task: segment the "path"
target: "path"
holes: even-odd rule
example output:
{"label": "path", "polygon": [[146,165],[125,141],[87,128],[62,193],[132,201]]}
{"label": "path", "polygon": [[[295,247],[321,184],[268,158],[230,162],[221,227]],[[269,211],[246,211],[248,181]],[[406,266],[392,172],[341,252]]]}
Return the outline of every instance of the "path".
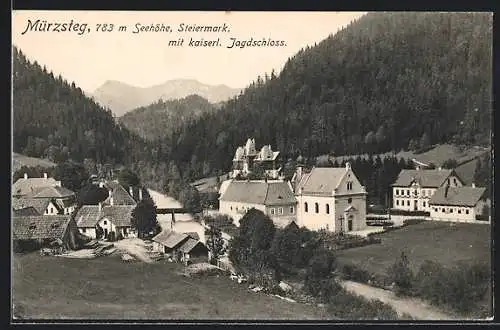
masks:
{"label": "path", "polygon": [[373,287],[365,284],[351,281],[343,281],[342,284],[344,288],[368,299],[377,299],[391,306],[401,315],[405,313],[410,315],[417,320],[456,320],[458,318],[440,311],[419,299],[402,297],[398,297],[391,291]]}
{"label": "path", "polygon": [[150,258],[148,254],[145,246],[145,242],[140,239],[136,238],[129,238],[121,240],[112,243],[116,248],[144,262],[150,263],[154,261]]}

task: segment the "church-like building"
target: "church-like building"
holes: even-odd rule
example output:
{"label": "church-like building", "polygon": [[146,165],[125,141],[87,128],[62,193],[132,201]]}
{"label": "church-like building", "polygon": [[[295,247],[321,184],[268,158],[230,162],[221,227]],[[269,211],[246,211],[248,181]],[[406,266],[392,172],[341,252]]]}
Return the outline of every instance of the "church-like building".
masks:
{"label": "church-like building", "polygon": [[244,146],[238,147],[233,158],[233,169],[230,177],[235,178],[239,176],[245,177],[252,172],[255,166],[260,166],[264,171],[268,178],[273,179],[279,179],[281,168],[279,165],[280,152],[272,150],[270,145],[264,145],[259,152],[255,146],[255,139],[251,139],[249,138]]}

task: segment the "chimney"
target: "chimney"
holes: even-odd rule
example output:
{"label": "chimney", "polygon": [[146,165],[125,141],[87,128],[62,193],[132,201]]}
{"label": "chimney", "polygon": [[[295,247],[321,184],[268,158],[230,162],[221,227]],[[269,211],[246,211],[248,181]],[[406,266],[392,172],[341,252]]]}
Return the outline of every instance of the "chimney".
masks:
{"label": "chimney", "polygon": [[476,188],[476,186],[474,182],[471,184],[472,188]]}
{"label": "chimney", "polygon": [[26,173],[24,173],[24,178],[25,180],[28,179],[28,174]]}
{"label": "chimney", "polygon": [[346,162],[345,167],[346,165],[346,171],[347,171],[351,170],[351,166],[350,162]]}
{"label": "chimney", "polygon": [[47,173],[44,173],[44,179],[47,179],[48,178]]}
{"label": "chimney", "polygon": [[142,201],[143,197],[142,187],[141,189],[140,187],[138,193],[139,191],[139,200]]}
{"label": "chimney", "polygon": [[129,186],[129,193],[133,198],[133,187],[131,186]]}

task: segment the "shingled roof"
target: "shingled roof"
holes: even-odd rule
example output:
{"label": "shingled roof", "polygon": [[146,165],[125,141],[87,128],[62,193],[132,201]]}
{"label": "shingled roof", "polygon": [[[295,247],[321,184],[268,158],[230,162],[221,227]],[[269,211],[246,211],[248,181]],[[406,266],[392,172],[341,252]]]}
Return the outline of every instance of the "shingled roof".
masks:
{"label": "shingled roof", "polygon": [[67,215],[58,215],[56,216],[14,216],[12,219],[12,231],[14,239],[22,240],[43,239],[62,239],[68,227],[68,225],[71,220],[71,216]]}
{"label": "shingled roof", "polygon": [[33,198],[67,198],[74,197],[75,193],[72,191],[63,187],[56,186],[52,186],[50,187],[46,187],[34,195],[33,194]]}
{"label": "shingled roof", "polygon": [[154,237],[152,239],[153,241],[161,244],[171,249],[175,248],[177,246],[181,243],[188,239],[189,237],[187,234],[175,232],[175,231],[168,230],[164,230]]}
{"label": "shingled roof", "polygon": [[414,181],[418,182],[421,187],[436,188],[440,187],[451,174],[457,175],[454,171],[450,169],[446,169],[416,170],[408,170],[404,169],[400,172],[398,177],[392,186],[407,187],[411,186]]}
{"label": "shingled roof", "polygon": [[446,195],[446,187],[441,187],[433,194],[429,202],[430,205],[462,206],[467,207],[474,207],[477,203],[483,196],[485,192],[486,188],[466,187],[449,187]]}
{"label": "shingled roof", "polygon": [[34,216],[41,215],[35,208],[30,206],[31,207],[27,207],[18,209],[13,209],[12,214],[14,216]]}
{"label": "shingled roof", "polygon": [[298,193],[302,189],[303,193],[307,194],[309,192],[327,194],[331,194],[336,189],[337,189],[342,179],[347,172],[346,168],[327,168],[315,167],[310,172],[303,175],[295,188]]}
{"label": "shingled roof", "polygon": [[131,226],[132,211],[134,210],[135,206],[123,205],[103,206],[101,212],[98,205],[83,205],[78,211],[75,217],[77,224],[78,228],[90,228],[95,227],[98,222],[102,219],[105,218],[109,219],[115,226],[120,227],[127,227]]}
{"label": "shingled roof", "polygon": [[[29,207],[32,207],[36,209],[39,214],[44,214],[47,207],[51,201],[51,199],[47,198],[12,198],[12,208],[18,210],[16,209],[21,209]],[[61,210],[58,205],[54,204],[58,210],[58,211],[62,211]]]}
{"label": "shingled roof", "polygon": [[128,193],[122,185],[117,182],[113,181],[109,181],[105,183],[105,187],[109,190],[110,194],[108,198],[102,203],[106,205],[111,205],[111,196],[113,199],[113,205],[131,205],[135,206],[137,204],[133,197]]}
{"label": "shingled roof", "polygon": [[61,181],[57,181],[53,178],[19,178],[12,186],[12,194],[18,196],[31,195],[35,194],[39,192],[44,188],[54,186],[59,186]]}
{"label": "shingled roof", "polygon": [[232,180],[227,186],[220,200],[225,201],[232,201],[252,204],[271,205],[287,205],[296,203],[296,199],[288,183],[280,181],[276,182],[271,181],[267,182],[263,181],[236,181]]}
{"label": "shingled roof", "polygon": [[185,253],[190,253],[196,246],[200,244],[204,247],[206,248],[206,246],[200,241],[189,237],[179,248],[179,250]]}

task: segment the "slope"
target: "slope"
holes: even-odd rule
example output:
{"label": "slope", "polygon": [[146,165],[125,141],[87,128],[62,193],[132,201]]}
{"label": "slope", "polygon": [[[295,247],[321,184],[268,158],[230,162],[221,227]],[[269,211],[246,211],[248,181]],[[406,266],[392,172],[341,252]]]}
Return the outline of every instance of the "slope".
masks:
{"label": "slope", "polygon": [[235,148],[249,137],[273,146],[286,155],[295,157],[300,154],[307,157],[330,153],[338,154],[378,153],[403,149],[413,144],[423,148],[433,144],[452,142],[467,144],[490,144],[489,133],[491,128],[492,44],[492,15],[487,13],[379,13],[367,14],[347,27],[312,47],[307,47],[288,60],[281,73],[258,78],[238,98],[228,101],[219,112],[206,114],[193,123],[179,127],[169,142],[173,144],[173,158],[182,166],[188,166],[192,158],[209,161],[216,168],[228,170]]}

